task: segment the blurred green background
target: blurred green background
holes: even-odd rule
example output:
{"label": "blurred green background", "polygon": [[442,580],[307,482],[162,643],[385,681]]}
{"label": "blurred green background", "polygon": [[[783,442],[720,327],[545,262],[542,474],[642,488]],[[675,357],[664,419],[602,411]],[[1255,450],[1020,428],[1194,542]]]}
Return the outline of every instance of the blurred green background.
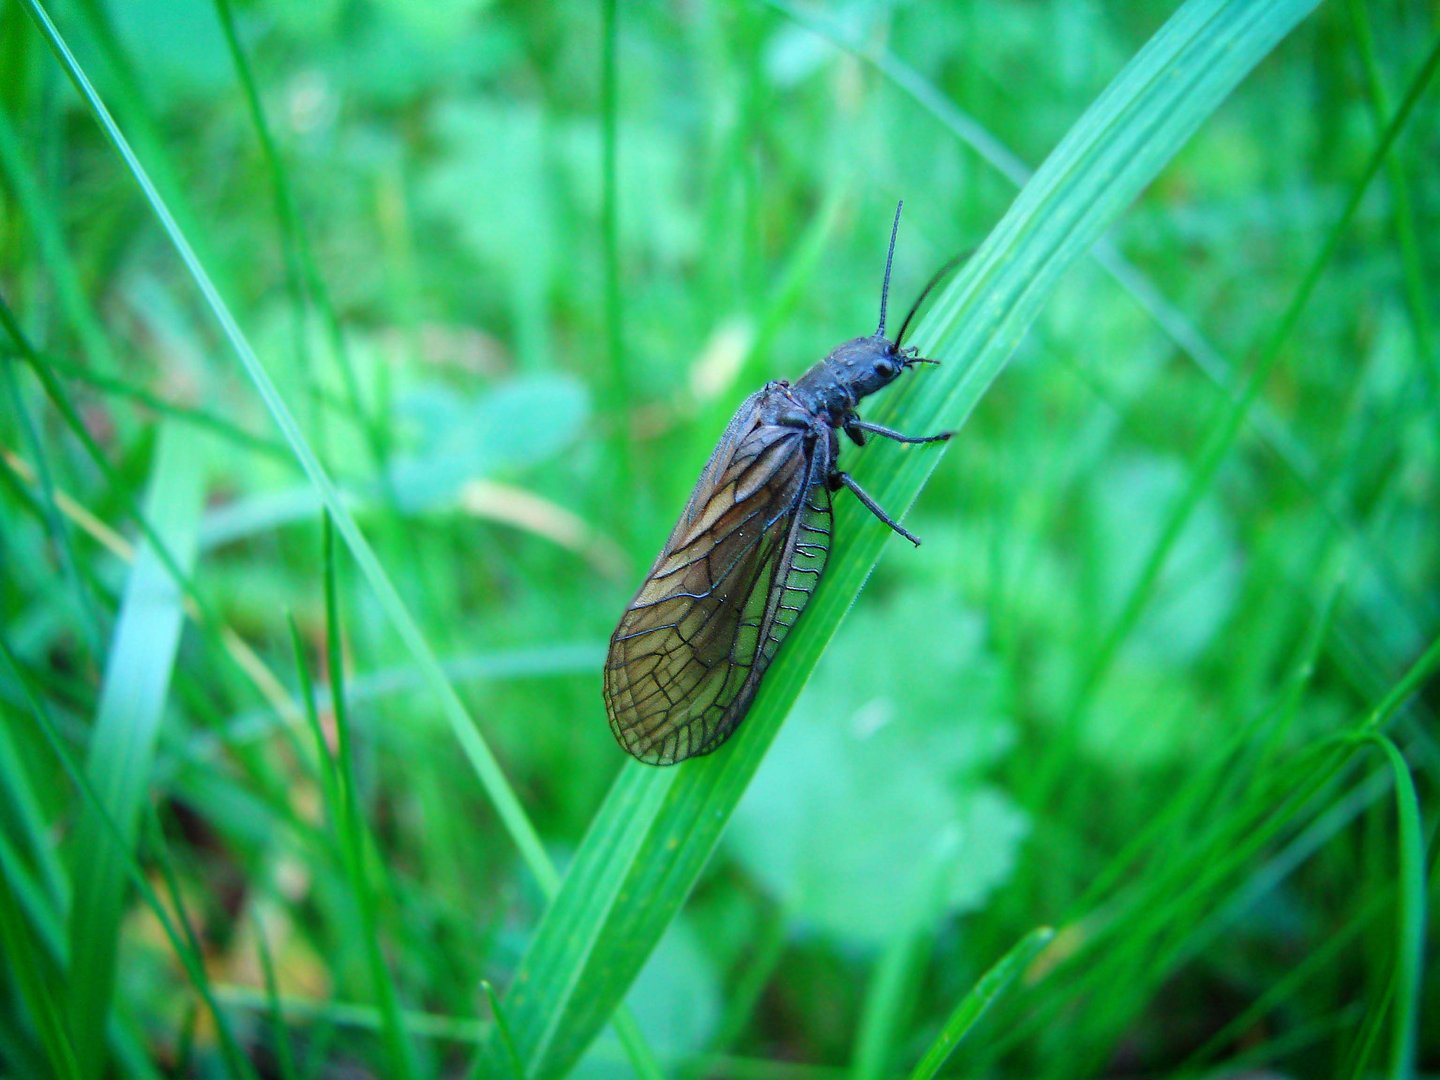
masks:
{"label": "blurred green background", "polygon": [[[967,1076],[1355,1075],[1394,1066],[1408,1023],[1421,1067],[1440,1071],[1440,987],[1414,971],[1436,827],[1433,646],[1440,617],[1439,109],[1417,78],[1440,30],[1433,3],[1326,4],[1269,56],[1059,288],[904,520],[925,546],[893,539],[759,771],[699,884],[627,997],[642,1038],[667,1076],[895,1075],[909,1070],[983,972],[1034,926],[1058,931],[950,1062]],[[588,4],[75,0],[47,8],[142,160],[495,755],[551,856],[563,870],[622,764],[599,698],[605,642],[737,402],[768,378],[795,377],[840,340],[872,329],[892,207],[905,199],[890,309],[902,311],[937,265],[982,241],[1016,195],[1015,169],[1036,166],[1172,11],[1170,3],[1002,2]],[[505,990],[545,906],[382,601],[349,556],[326,558],[319,501],[128,172],[18,2],[0,9],[0,296],[4,314],[0,510],[0,820],[4,820],[0,1064],[11,1075],[67,1074],[66,1028],[98,1015],[114,1075],[390,1076],[465,1075],[492,1009],[481,980]],[[1364,193],[1269,376],[1228,442],[1225,412],[1347,208]],[[637,1066],[607,1030],[577,1071],[626,1076]],[[1366,168],[1403,96],[1424,93],[1368,188]],[[134,815],[108,824],[65,766],[67,759]],[[322,762],[304,706],[307,679],[318,687],[315,725],[349,770]],[[333,573],[344,649],[327,650],[326,576]],[[885,444],[843,451],[842,461],[942,451]],[[167,940],[155,908],[183,915],[194,941]],[[846,504],[839,529],[884,528]],[[341,654],[347,710],[330,707]],[[1356,740],[1382,730],[1393,759]],[[112,866],[117,828],[134,855]],[[1191,486],[1212,451],[1214,480]]]}

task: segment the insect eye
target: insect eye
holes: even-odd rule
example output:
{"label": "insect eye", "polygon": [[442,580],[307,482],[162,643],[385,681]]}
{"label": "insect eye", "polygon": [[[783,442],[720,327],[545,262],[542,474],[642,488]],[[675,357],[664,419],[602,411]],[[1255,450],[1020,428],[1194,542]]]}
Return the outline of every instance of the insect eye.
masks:
{"label": "insect eye", "polygon": [[874,364],[874,370],[877,375],[883,378],[891,378],[896,374],[898,369],[895,364],[891,359],[882,357]]}

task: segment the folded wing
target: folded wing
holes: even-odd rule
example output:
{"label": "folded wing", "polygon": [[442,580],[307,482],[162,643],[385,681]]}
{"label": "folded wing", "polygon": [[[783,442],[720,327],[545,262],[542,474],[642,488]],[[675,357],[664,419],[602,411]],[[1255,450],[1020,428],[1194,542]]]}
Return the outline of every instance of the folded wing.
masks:
{"label": "folded wing", "polygon": [[736,414],[705,470],[685,512],[611,638],[605,673],[605,697],[612,730],[623,748],[642,761],[664,765],[712,751],[730,735],[748,710],[763,674],[809,600],[826,564],[831,532],[830,496],[825,481],[830,466],[828,440],[812,437],[805,429],[759,422],[754,397]]}

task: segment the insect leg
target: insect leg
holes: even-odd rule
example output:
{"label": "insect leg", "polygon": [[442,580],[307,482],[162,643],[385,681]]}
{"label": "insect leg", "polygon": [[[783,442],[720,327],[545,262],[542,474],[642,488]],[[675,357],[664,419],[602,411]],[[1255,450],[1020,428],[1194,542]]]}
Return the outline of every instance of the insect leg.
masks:
{"label": "insect leg", "polygon": [[859,485],[850,474],[842,471],[836,471],[829,476],[827,483],[831,491],[836,491],[842,486],[848,488],[868,510],[894,531],[909,540],[918,547],[921,541],[888,515]]}
{"label": "insect leg", "polygon": [[954,432],[947,431],[931,436],[908,436],[889,428],[861,420],[858,416],[845,420],[844,429],[847,435],[858,445],[864,445],[864,433],[868,432],[903,443],[925,443],[949,440]]}

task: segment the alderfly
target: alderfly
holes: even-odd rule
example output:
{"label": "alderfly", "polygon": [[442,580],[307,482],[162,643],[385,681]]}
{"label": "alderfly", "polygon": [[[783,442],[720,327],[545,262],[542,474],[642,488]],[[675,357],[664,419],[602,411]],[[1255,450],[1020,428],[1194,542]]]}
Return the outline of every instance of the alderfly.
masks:
{"label": "alderfly", "polygon": [[904,443],[943,442],[951,432],[915,438],[860,419],[855,406],[915,363],[934,363],[902,345],[907,328],[925,296],[949,267],[943,268],[920,294],[893,341],[885,337],[888,288],[902,203],[897,207],[882,286],[879,324],[875,334],[843,342],[795,382],[772,380],[742,404],[723,433],[673,531],[611,637],[604,675],[604,694],[611,730],[624,750],[647,764],[671,764],[716,750],[743,721],[769,665],[810,600],[825,569],[832,536],[831,494],[846,487],[882,522],[917,546],[921,541],[892,519],[847,473],[836,468],[840,429],[859,446],[869,433]]}

